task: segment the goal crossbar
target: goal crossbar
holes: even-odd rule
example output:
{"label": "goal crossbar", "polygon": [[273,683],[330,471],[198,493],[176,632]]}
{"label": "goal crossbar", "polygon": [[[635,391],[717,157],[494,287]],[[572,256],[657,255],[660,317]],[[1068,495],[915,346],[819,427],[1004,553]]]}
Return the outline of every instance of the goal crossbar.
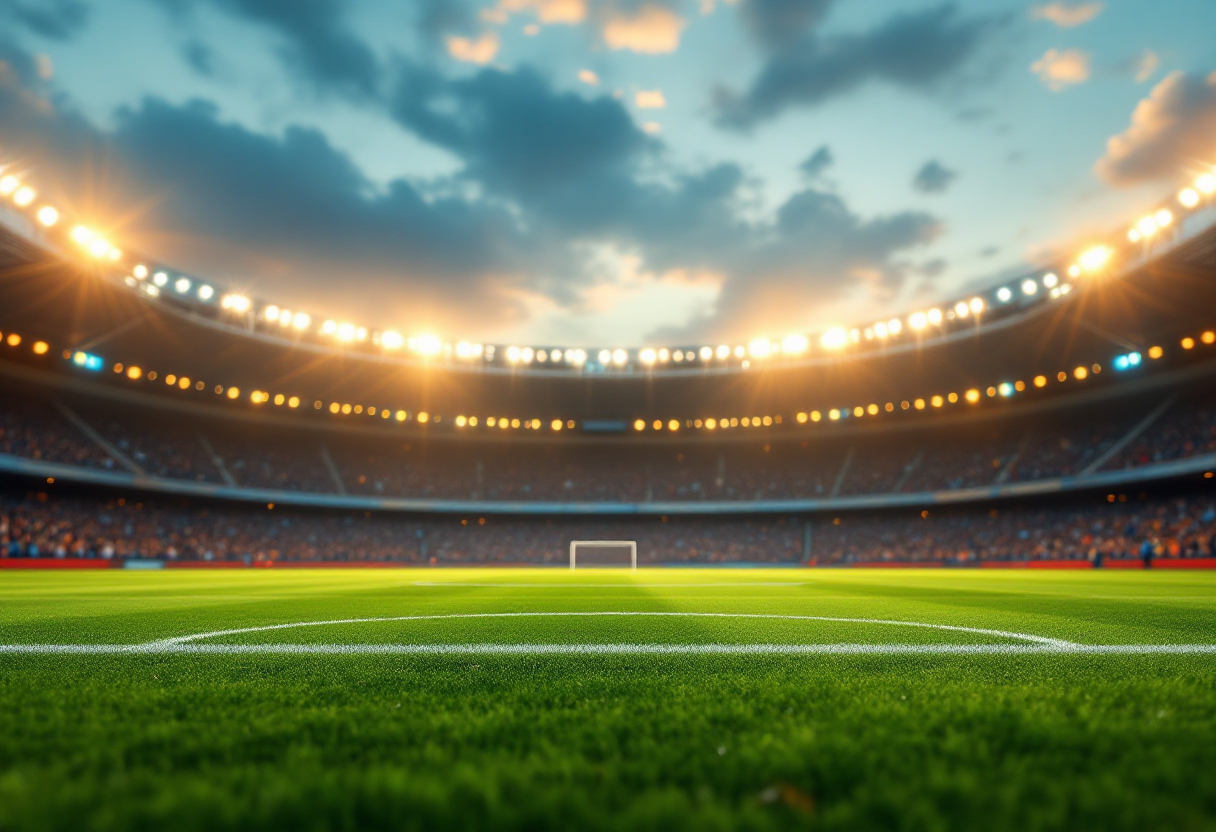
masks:
{"label": "goal crossbar", "polygon": [[637,566],[637,546],[636,541],[579,540],[570,541],[569,555],[570,561],[570,569],[576,569],[576,552],[579,547],[592,548],[617,548],[628,547],[630,551],[630,568],[636,572]]}

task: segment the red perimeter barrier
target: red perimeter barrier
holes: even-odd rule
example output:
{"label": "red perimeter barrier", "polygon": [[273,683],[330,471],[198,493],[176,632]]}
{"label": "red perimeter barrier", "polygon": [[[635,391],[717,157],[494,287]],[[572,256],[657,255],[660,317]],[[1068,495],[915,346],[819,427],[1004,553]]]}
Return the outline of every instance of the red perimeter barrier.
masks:
{"label": "red perimeter barrier", "polygon": [[115,561],[102,559],[64,558],[0,558],[0,569],[100,569],[113,568],[119,565]]}
{"label": "red perimeter barrier", "polygon": [[[1216,558],[1154,558],[1152,562],[1152,569],[1216,569]],[[1104,567],[1114,569],[1144,569],[1144,561],[1139,558],[1125,558],[1121,559],[1109,559],[1104,562]]]}
{"label": "red perimeter barrier", "polygon": [[873,561],[869,562],[857,562],[845,565],[854,568],[938,568],[946,566],[943,561],[918,561],[906,562],[884,561]]}
{"label": "red perimeter barrier", "polygon": [[980,568],[1041,569],[1068,570],[1089,569],[1093,568],[1093,564],[1087,560],[1031,560],[1027,561],[982,561],[977,564]]}

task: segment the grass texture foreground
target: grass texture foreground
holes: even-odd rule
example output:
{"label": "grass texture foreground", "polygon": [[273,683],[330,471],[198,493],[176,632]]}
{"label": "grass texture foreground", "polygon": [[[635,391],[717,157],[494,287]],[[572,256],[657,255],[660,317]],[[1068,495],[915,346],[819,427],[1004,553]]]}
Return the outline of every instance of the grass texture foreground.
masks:
{"label": "grass texture foreground", "polygon": [[0,572],[0,830],[473,829],[1216,829],[1216,573],[1069,573],[885,570],[402,570]]}

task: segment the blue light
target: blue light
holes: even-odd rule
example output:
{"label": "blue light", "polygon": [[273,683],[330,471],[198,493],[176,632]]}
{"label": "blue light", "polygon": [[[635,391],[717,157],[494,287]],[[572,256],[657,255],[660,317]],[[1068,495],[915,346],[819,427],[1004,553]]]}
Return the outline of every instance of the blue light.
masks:
{"label": "blue light", "polygon": [[1140,365],[1143,356],[1138,352],[1132,352],[1127,354],[1117,356],[1113,362],[1114,369],[1118,371],[1124,371]]}
{"label": "blue light", "polygon": [[1014,393],[1014,385],[1008,382],[1004,382],[999,385],[998,390],[1001,396],[1008,397]]}
{"label": "blue light", "polygon": [[104,366],[104,362],[101,357],[80,351],[76,351],[72,356],[72,361],[75,365],[94,372],[102,370]]}

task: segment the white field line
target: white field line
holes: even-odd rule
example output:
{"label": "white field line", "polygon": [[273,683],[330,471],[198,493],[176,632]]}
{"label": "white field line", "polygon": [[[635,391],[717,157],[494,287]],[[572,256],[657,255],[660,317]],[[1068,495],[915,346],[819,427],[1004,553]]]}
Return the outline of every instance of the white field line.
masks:
{"label": "white field line", "polygon": [[988,636],[1043,645],[1076,646],[1072,642],[1039,636],[1000,630],[953,625],[879,619],[798,615],[690,612],[608,611],[591,612],[583,611],[555,612],[512,612],[443,614],[361,618],[289,623],[222,630],[167,638],[149,644],[181,644],[225,636],[308,627],[387,622],[481,619],[537,618],[662,617],[804,621],[847,623],[921,628]]}
{"label": "white field line", "polygon": [[423,587],[469,587],[492,588],[597,588],[616,589],[625,588],[646,589],[651,587],[662,588],[678,587],[683,588],[714,587],[745,588],[752,587],[796,587],[810,585],[810,581],[794,582],[717,582],[695,583],[567,583],[563,582],[543,583],[430,581],[413,581],[413,585]]}
{"label": "white field line", "polygon": [[[419,655],[687,655],[905,655],[1112,654],[1216,654],[1216,644],[1159,644],[1087,645],[1023,633],[984,628],[881,619],[772,614],[617,611],[594,612],[519,612],[444,614],[362,618],[288,623],[206,632],[168,638],[141,644],[0,644],[0,654],[396,654]],[[1002,638],[1020,642],[1015,644],[965,644],[847,643],[825,644],[532,644],[528,643],[412,644],[206,644],[199,641],[218,637],[308,627],[387,622],[551,617],[666,617],[744,619],[832,622],[922,628]]]}
{"label": "white field line", "polygon": [[743,656],[854,655],[1083,655],[1216,654],[1216,644],[1130,644],[1118,645],[1044,644],[982,644],[960,645],[933,644],[534,644],[207,644],[155,642],[135,645],[106,644],[84,645],[21,644],[0,646],[0,654],[44,655],[51,654],[93,655],[234,655],[257,654],[292,655],[415,655],[438,656],[465,655],[563,655],[586,656],[624,655],[739,655]]}

